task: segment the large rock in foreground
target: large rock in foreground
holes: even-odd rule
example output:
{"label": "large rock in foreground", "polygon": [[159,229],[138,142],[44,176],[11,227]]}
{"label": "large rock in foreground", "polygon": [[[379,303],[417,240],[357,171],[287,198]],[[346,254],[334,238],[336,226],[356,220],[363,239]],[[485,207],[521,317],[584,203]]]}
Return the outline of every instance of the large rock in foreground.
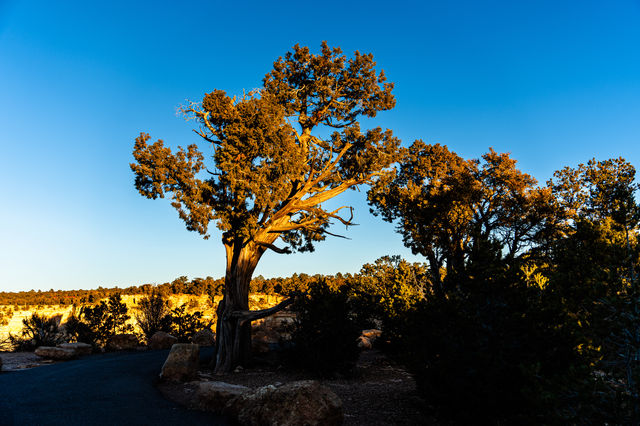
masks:
{"label": "large rock in foreground", "polygon": [[42,346],[35,349],[35,354],[43,358],[55,360],[68,360],[77,357],[77,353],[74,349],[55,347]]}
{"label": "large rock in foreground", "polygon": [[71,343],[63,343],[56,346],[65,349],[70,349],[75,351],[77,355],[90,355],[93,349],[91,345],[86,343],[78,342]]}
{"label": "large rock in foreground", "polygon": [[121,350],[133,350],[137,348],[139,344],[138,338],[133,334],[118,334],[113,336],[108,340],[107,345],[107,349],[116,351]]}
{"label": "large rock in foreground", "polygon": [[167,349],[172,347],[176,343],[178,339],[172,335],[162,331],[158,331],[152,335],[152,336],[149,340],[149,344],[150,348],[155,350],[162,349]]}
{"label": "large rock in foreground", "polygon": [[160,375],[161,378],[166,380],[183,382],[195,379],[197,376],[199,357],[199,346],[194,344],[174,344],[171,349],[167,359],[162,368]]}
{"label": "large rock in foreground", "polygon": [[252,426],[272,425],[285,426],[313,426],[317,425],[330,426],[343,424],[343,413],[342,402],[337,395],[328,388],[321,385],[316,381],[296,381],[277,387],[271,385],[262,387],[253,392],[244,393],[229,401],[224,413],[236,419],[241,425]]}
{"label": "large rock in foreground", "polygon": [[190,408],[218,413],[222,413],[227,404],[233,399],[251,390],[245,386],[213,381],[215,382],[200,382],[195,391],[193,400],[191,401]]}

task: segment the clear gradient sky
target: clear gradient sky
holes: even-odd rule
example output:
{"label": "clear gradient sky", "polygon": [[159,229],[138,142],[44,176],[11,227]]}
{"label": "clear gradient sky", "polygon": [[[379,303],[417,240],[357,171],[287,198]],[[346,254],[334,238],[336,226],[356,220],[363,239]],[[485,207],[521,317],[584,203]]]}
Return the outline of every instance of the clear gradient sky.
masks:
{"label": "clear gradient sky", "polygon": [[[543,182],[557,169],[589,160],[622,156],[640,167],[640,4],[639,0],[587,1],[431,1],[409,2],[343,1],[306,2],[154,1],[0,1],[0,183],[0,291],[92,288],[167,282],[181,275],[222,277],[225,257],[217,230],[208,241],[187,230],[167,201],[152,201],[137,195],[129,166],[134,139],[142,130],[172,146],[198,142],[189,123],[176,115],[176,108],[187,99],[199,101],[205,92],[218,88],[234,94],[257,87],[275,59],[299,42],[317,52],[323,39],[347,52],[371,52],[396,88],[397,108],[380,114],[373,124],[389,128],[407,144],[418,138],[447,145],[466,158],[479,156],[490,148],[511,153],[521,168]],[[269,253],[262,258],[255,275],[288,276],[295,272],[318,273],[354,272],[384,254],[399,254],[414,260],[391,225],[369,215],[363,192],[344,195],[337,202],[354,204],[359,225],[346,231],[351,240],[333,239],[317,245],[316,252],[286,256]]]}

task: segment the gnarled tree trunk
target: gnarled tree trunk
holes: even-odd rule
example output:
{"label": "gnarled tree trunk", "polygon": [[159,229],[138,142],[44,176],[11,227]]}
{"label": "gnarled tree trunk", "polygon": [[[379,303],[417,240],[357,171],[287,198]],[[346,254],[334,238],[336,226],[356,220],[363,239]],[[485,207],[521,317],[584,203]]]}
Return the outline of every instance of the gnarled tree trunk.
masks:
{"label": "gnarled tree trunk", "polygon": [[223,236],[223,241],[226,251],[226,270],[224,296],[217,309],[216,346],[215,373],[231,372],[236,366],[246,364],[251,354],[251,321],[266,317],[283,309],[292,303],[293,299],[288,299],[269,309],[254,311],[249,311],[249,289],[252,276],[258,262],[266,248],[253,242],[246,243],[238,240],[233,241]]}
{"label": "gnarled tree trunk", "polygon": [[249,287],[253,273],[258,262],[265,250],[250,243],[245,245],[242,241],[231,241],[223,236],[223,241],[226,252],[226,266],[225,283],[223,299],[217,309],[217,330],[216,372],[229,372],[238,365],[246,364],[250,355],[251,341],[251,322],[236,316],[235,312],[249,311]]}

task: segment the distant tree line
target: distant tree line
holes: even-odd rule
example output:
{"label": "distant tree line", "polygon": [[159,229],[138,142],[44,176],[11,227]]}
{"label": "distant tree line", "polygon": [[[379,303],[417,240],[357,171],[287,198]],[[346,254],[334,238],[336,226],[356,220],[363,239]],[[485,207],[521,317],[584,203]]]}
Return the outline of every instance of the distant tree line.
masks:
{"label": "distant tree line", "polygon": [[[159,284],[145,284],[137,286],[105,288],[101,287],[88,290],[55,290],[51,289],[47,291],[35,290],[15,292],[0,292],[0,305],[13,306],[15,311],[22,306],[73,305],[93,304],[114,294],[131,295],[148,295],[154,293],[158,293],[166,296],[182,294],[198,296],[206,295],[221,296],[224,283],[224,278],[215,279],[209,276],[205,278],[194,278],[190,280],[185,276],[181,276],[170,282]],[[311,281],[321,277],[321,275],[295,274],[285,278],[280,277],[264,279],[261,275],[252,279],[250,286],[251,292],[272,295],[286,295],[296,291],[305,291]],[[343,275],[339,273],[334,277],[338,281],[342,280]]]}

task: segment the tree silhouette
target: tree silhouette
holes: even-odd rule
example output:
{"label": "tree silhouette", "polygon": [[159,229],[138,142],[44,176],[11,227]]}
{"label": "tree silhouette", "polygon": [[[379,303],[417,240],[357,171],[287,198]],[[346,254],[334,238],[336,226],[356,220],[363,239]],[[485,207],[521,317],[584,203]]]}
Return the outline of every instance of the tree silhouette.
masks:
{"label": "tree silhouette", "polygon": [[[159,140],[149,146],[150,135],[142,134],[136,139],[132,169],[136,176],[135,186],[143,196],[154,199],[170,194],[174,205],[189,230],[198,232],[208,238],[208,227],[212,220],[222,232],[222,239],[226,252],[226,269],[224,298],[218,308],[218,343],[216,371],[228,371],[246,360],[250,350],[250,321],[271,314],[283,306],[264,311],[249,312],[248,296],[251,277],[262,255],[269,249],[277,253],[289,253],[293,250],[312,251],[314,243],[334,234],[327,230],[332,220],[348,226],[352,224],[352,208],[345,206],[331,210],[322,207],[324,202],[352,188],[373,183],[380,174],[397,159],[399,142],[389,130],[376,129],[361,131],[358,120],[363,117],[375,117],[378,111],[391,109],[395,103],[391,83],[387,83],[383,72],[376,73],[373,55],[356,52],[351,58],[345,57],[339,48],[331,48],[324,42],[320,54],[311,54],[308,48],[298,46],[274,62],[273,68],[265,77],[261,88],[236,99],[219,90],[206,94],[202,102],[184,106],[182,111],[200,124],[196,131],[212,148],[212,164],[205,166],[205,157],[194,143],[174,153]],[[278,239],[285,245],[279,248],[275,243]],[[344,208],[351,214],[343,215]]]}

